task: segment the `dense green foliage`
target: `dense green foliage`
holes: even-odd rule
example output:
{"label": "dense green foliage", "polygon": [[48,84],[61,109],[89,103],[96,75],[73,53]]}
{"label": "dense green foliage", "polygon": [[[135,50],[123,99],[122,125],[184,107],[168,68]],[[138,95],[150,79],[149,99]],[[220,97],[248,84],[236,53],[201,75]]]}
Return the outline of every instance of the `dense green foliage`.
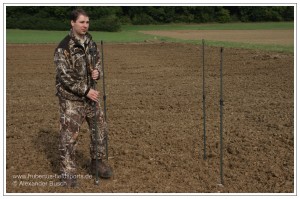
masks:
{"label": "dense green foliage", "polygon": [[[220,23],[235,22],[259,22],[282,21],[294,21],[294,6],[207,6],[121,6],[93,6],[86,6],[82,8],[88,13],[91,20],[90,30],[115,32],[121,30],[121,24],[128,24],[138,25],[157,24],[182,23],[201,23],[216,22]],[[6,25],[7,29],[23,29],[46,30],[66,30],[70,24],[69,15],[72,10],[78,8],[74,6],[62,7],[64,6],[6,6]]]}

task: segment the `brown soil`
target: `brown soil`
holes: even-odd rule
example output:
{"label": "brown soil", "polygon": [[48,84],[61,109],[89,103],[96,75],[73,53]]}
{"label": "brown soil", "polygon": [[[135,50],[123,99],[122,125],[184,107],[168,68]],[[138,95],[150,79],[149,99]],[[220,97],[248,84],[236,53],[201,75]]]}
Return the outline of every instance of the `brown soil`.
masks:
{"label": "brown soil", "polygon": [[201,40],[203,39],[221,41],[226,41],[246,43],[270,44],[285,45],[294,45],[294,30],[177,30],[175,31],[141,31],[142,33],[161,36],[165,36],[175,38],[190,40]]}
{"label": "brown soil", "polygon": [[55,45],[7,45],[6,88],[6,192],[46,193],[75,192],[81,193],[96,192],[120,193],[127,192],[152,192],[211,193],[223,192],[238,193],[294,193],[294,70],[293,55],[240,49],[224,49],[224,92],[224,186],[219,186],[220,181],[219,106],[219,81],[220,48],[209,47],[205,48],[207,123],[207,160],[203,160],[202,69],[201,47],[187,44],[157,43],[155,44],[105,44],[106,88],[108,97],[109,151],[109,163],[114,167],[114,178],[107,180],[101,180],[99,186],[94,185],[93,179],[86,178],[89,159],[89,135],[86,122],[81,130],[77,155],[80,187],[73,189],[68,189],[52,184],[60,180],[36,175],[58,175],[59,168],[58,141],[59,137],[58,108],[58,101],[55,95],[55,67],[53,63],[53,54]]}

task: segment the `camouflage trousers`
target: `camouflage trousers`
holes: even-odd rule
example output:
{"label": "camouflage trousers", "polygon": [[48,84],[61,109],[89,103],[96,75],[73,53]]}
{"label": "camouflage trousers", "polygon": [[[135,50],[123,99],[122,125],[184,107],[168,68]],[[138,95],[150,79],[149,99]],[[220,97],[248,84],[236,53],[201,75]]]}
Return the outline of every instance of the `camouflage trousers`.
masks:
{"label": "camouflage trousers", "polygon": [[[99,103],[96,103],[96,111],[94,104],[91,100],[81,101],[73,101],[59,98],[60,114],[60,141],[59,145],[60,155],[60,170],[62,174],[74,175],[76,173],[75,152],[78,141],[78,136],[80,131],[80,127],[85,120],[87,121],[89,128],[91,140],[90,145],[90,154],[92,159],[105,159],[105,139],[107,138],[106,123],[104,120],[103,112],[100,107]],[[98,144],[96,139],[98,136]],[[96,125],[97,129],[94,129]]]}

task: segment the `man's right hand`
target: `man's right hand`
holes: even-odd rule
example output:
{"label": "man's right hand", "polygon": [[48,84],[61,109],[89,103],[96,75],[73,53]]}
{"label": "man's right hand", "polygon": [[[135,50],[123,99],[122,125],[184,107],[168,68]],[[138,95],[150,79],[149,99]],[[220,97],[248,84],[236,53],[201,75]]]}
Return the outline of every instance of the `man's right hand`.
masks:
{"label": "man's right hand", "polygon": [[99,92],[93,89],[90,89],[87,95],[87,97],[93,101],[98,102],[98,100]]}

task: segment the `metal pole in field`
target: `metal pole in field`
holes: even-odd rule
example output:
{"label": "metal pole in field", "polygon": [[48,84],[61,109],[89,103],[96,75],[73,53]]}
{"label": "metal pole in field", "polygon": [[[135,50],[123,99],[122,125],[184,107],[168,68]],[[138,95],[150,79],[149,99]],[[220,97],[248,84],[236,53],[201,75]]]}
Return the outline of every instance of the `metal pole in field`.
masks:
{"label": "metal pole in field", "polygon": [[204,131],[203,135],[204,149],[204,157],[203,155],[204,160],[207,158],[206,153],[206,114],[205,107],[206,109],[205,102],[205,64],[204,57],[205,53],[204,49],[205,51],[204,44],[204,38],[202,41],[202,58],[203,64],[202,62],[203,66],[203,78],[202,76],[203,82],[203,133]]}
{"label": "metal pole in field", "polygon": [[[97,102],[93,102],[94,114],[94,125],[93,127],[94,133],[96,137],[96,154],[98,154],[98,148],[99,144],[98,135],[97,116]],[[94,41],[91,46],[90,51],[92,62],[92,66],[94,70],[96,65],[95,62],[97,49],[96,44]],[[96,167],[95,176],[96,174],[95,184],[98,185],[99,183],[98,162],[98,158],[96,158]],[[95,91],[96,89],[96,82],[94,79],[92,83],[92,87]]]}
{"label": "metal pole in field", "polygon": [[221,57],[220,66],[220,177],[221,185],[225,184],[224,183],[223,176],[223,107],[224,103],[223,98],[223,73],[222,69],[223,65],[223,47],[221,47],[221,51],[220,53]]}
{"label": "metal pole in field", "polygon": [[[106,124],[107,122],[106,105],[106,100],[105,83],[105,78],[104,57],[103,44],[103,40],[101,40],[101,60],[103,76],[103,93],[104,109],[104,117]],[[108,132],[105,132],[106,138],[105,136],[106,154],[106,158],[108,161]],[[107,131],[106,127],[104,130]]]}

